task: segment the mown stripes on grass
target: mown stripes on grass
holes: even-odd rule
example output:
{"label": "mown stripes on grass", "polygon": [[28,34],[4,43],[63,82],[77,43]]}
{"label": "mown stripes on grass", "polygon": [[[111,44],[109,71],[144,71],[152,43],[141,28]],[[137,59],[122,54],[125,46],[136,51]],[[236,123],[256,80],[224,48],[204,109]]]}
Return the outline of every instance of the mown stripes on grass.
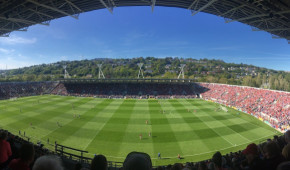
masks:
{"label": "mown stripes on grass", "polygon": [[[182,150],[178,142],[178,140],[175,133],[170,124],[170,119],[166,117],[166,110],[164,114],[163,112],[165,109],[162,105],[161,103],[156,100],[152,100],[151,102],[149,99],[148,104],[150,115],[150,120],[152,124],[152,136],[154,152],[153,158],[156,158],[158,153],[161,153],[162,157],[165,158],[172,155],[177,155],[178,153],[182,154]],[[162,125],[157,125],[161,123],[162,121]]]}
{"label": "mown stripes on grass", "polygon": [[[238,111],[228,108],[229,112],[221,111],[216,111],[219,105],[201,100],[184,99],[160,100],[108,99],[102,99],[75,97],[54,96],[47,95],[43,96],[25,97],[12,101],[8,100],[0,101],[0,127],[14,131],[16,134],[18,130],[25,131],[27,136],[34,138],[34,141],[41,140],[46,144],[47,137],[52,144],[55,140],[61,144],[80,149],[88,150],[90,152],[89,156],[95,153],[107,155],[108,160],[119,161],[123,161],[128,153],[132,151],[139,151],[148,153],[151,157],[154,165],[165,164],[179,162],[195,161],[209,158],[217,150],[222,150],[223,153],[244,148],[249,142],[262,140],[270,135],[276,134],[276,131],[254,118],[242,113],[236,114]],[[157,159],[157,153],[160,153],[164,159]],[[179,153],[184,159],[180,160],[176,158]],[[74,114],[82,116],[80,118],[73,118]],[[139,134],[143,134],[143,139],[139,140]],[[56,122],[58,122],[62,125],[59,127]],[[152,136],[148,137],[150,131]],[[20,107],[22,112],[18,111]],[[30,123],[33,124],[31,128]]]}
{"label": "mown stripes on grass", "polygon": [[[124,100],[120,106],[118,108],[108,120],[104,126],[103,126],[101,131],[99,131],[97,135],[88,146],[87,148],[91,148],[92,149],[94,148],[96,153],[100,153],[102,151],[101,150],[105,151],[102,153],[105,154],[112,156],[112,152],[116,154],[116,156],[118,156],[119,150],[123,140],[124,134],[125,136],[126,131],[124,131],[128,125],[129,119],[133,109],[135,101],[131,100]],[[121,117],[126,118],[122,120],[122,122],[115,120],[117,119],[112,119],[115,117]],[[106,147],[106,149],[102,149],[100,148]]]}

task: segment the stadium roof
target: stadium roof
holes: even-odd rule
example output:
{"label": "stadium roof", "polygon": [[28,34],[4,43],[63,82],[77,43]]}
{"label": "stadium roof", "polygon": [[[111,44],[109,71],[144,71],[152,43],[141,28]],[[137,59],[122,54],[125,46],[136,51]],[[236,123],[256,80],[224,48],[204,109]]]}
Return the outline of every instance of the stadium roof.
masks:
{"label": "stadium roof", "polygon": [[192,11],[192,16],[200,12],[204,12],[220,16],[225,18],[225,22],[228,23],[235,21],[241,22],[250,25],[254,31],[259,31],[261,30],[269,32],[275,38],[286,38],[290,44],[290,0],[0,0],[0,36],[9,36],[10,32],[17,31],[26,31],[29,26],[37,24],[49,25],[50,21],[54,19],[69,16],[78,19],[79,14],[84,12],[106,8],[112,13],[115,7],[128,6],[151,6],[153,12],[155,6],[162,6],[184,8]]}
{"label": "stadium roof", "polygon": [[172,83],[172,84],[176,83],[176,84],[180,83],[184,84],[189,83],[193,83],[196,81],[192,79],[157,79],[151,78],[153,79],[148,78],[134,79],[124,78],[126,79],[118,78],[114,79],[110,78],[111,79],[61,79],[58,81],[65,83]]}

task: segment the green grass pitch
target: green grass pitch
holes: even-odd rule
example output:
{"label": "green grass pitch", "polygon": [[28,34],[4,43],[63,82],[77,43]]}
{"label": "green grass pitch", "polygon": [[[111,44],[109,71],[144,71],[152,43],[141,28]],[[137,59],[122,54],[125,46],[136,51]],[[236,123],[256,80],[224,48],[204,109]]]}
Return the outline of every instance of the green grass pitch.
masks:
{"label": "green grass pitch", "polygon": [[[51,147],[46,144],[49,137],[50,143],[57,142],[64,145],[79,149],[86,150],[90,152],[87,156],[93,157],[94,154],[103,154],[111,161],[123,161],[128,153],[132,151],[146,152],[151,156],[153,165],[162,165],[179,162],[198,161],[210,158],[215,151],[220,151],[224,154],[246,148],[247,144],[254,142],[258,143],[266,139],[271,137],[279,132],[258,120],[246,114],[242,113],[230,108],[227,113],[221,109],[217,110],[220,106],[214,103],[205,101],[198,99],[181,99],[159,100],[151,99],[145,100],[123,99],[104,99],[43,95],[45,96],[23,97],[14,101],[10,100],[0,100],[0,127],[8,130],[16,134],[21,130],[34,141],[41,140],[46,147]],[[157,159],[157,153],[161,153],[162,159]],[[176,159],[179,153],[183,159]],[[142,140],[138,137],[142,133]],[[163,109],[166,113],[161,113]],[[152,133],[150,138],[149,132]],[[56,123],[59,122],[60,126]]]}

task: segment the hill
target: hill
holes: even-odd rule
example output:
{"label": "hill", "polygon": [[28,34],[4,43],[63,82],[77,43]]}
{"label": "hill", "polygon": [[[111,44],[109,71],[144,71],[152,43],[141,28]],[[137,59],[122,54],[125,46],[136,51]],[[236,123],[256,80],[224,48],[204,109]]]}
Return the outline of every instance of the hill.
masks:
{"label": "hill", "polygon": [[290,72],[278,71],[240,63],[242,64],[227,63],[221,60],[216,60],[200,59],[200,60],[189,58],[185,59],[181,58],[175,58],[169,57],[165,58],[145,57],[147,58],[139,57],[140,58],[124,59],[119,59],[101,58],[89,60],[73,61],[61,61],[56,63],[36,65],[17,69],[13,69],[5,71],[0,71],[0,81],[49,81],[64,78],[64,71],[63,66],[66,65],[66,69],[72,78],[98,78],[99,69],[98,69],[97,64],[102,64],[102,70],[106,78],[137,78],[139,68],[137,64],[142,63],[144,64],[142,68],[144,72],[144,77],[149,78],[177,78],[180,71],[180,64],[186,64],[185,69],[185,77],[183,78],[193,79],[198,82],[222,83],[227,84],[252,86],[253,87],[268,88],[277,90],[290,91]]}

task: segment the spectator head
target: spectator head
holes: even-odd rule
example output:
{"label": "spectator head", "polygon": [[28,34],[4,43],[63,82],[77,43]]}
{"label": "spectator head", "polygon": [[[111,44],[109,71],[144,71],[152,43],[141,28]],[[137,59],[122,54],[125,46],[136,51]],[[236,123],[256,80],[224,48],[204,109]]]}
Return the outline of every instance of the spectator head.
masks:
{"label": "spectator head", "polygon": [[0,140],[6,140],[8,136],[8,132],[6,131],[2,131],[0,134]]}
{"label": "spectator head", "polygon": [[77,163],[75,166],[74,170],[81,170],[82,168],[82,167],[81,163]]}
{"label": "spectator head", "polygon": [[24,143],[24,145],[23,143],[20,149],[20,158],[24,161],[29,163],[29,164],[33,162],[35,153],[34,147],[33,145],[28,143]]}
{"label": "spectator head", "polygon": [[256,156],[258,156],[258,146],[256,144],[252,143],[251,145],[250,143],[242,153],[246,156],[246,158],[249,163],[253,161]]}
{"label": "spectator head", "polygon": [[182,164],[180,163],[176,163],[172,166],[171,170],[182,170],[183,168]]}
{"label": "spectator head", "polygon": [[205,162],[203,161],[201,162],[200,162],[198,166],[198,170],[207,170],[207,167]]}
{"label": "spectator head", "polygon": [[290,143],[288,144],[283,148],[282,153],[283,157],[288,161],[290,161]]}
{"label": "spectator head", "polygon": [[263,149],[264,155],[266,159],[269,159],[277,156],[281,154],[280,148],[279,148],[278,144],[272,141],[273,142],[270,142],[266,144],[265,145]]}
{"label": "spectator head", "polygon": [[33,166],[33,169],[31,170],[63,170],[62,163],[61,164],[61,159],[55,156],[45,155],[47,156],[42,156],[38,158],[35,162]]}
{"label": "spectator head", "polygon": [[151,170],[152,166],[152,163],[149,155],[145,153],[137,152],[132,152],[128,154],[123,164],[123,166],[124,170]]}
{"label": "spectator head", "polygon": [[290,161],[285,161],[287,162],[284,162],[280,164],[279,165],[277,168],[277,170],[289,170],[290,168]]}
{"label": "spectator head", "polygon": [[107,160],[105,156],[103,155],[96,155],[92,161],[91,166],[91,170],[107,170]]}
{"label": "spectator head", "polygon": [[220,152],[217,152],[213,155],[212,160],[213,164],[214,162],[215,167],[220,168],[222,167],[222,156]]}
{"label": "spectator head", "polygon": [[156,170],[163,170],[164,168],[162,166],[158,166]]}
{"label": "spectator head", "polygon": [[286,143],[290,143],[290,130],[287,130],[284,135]]}

